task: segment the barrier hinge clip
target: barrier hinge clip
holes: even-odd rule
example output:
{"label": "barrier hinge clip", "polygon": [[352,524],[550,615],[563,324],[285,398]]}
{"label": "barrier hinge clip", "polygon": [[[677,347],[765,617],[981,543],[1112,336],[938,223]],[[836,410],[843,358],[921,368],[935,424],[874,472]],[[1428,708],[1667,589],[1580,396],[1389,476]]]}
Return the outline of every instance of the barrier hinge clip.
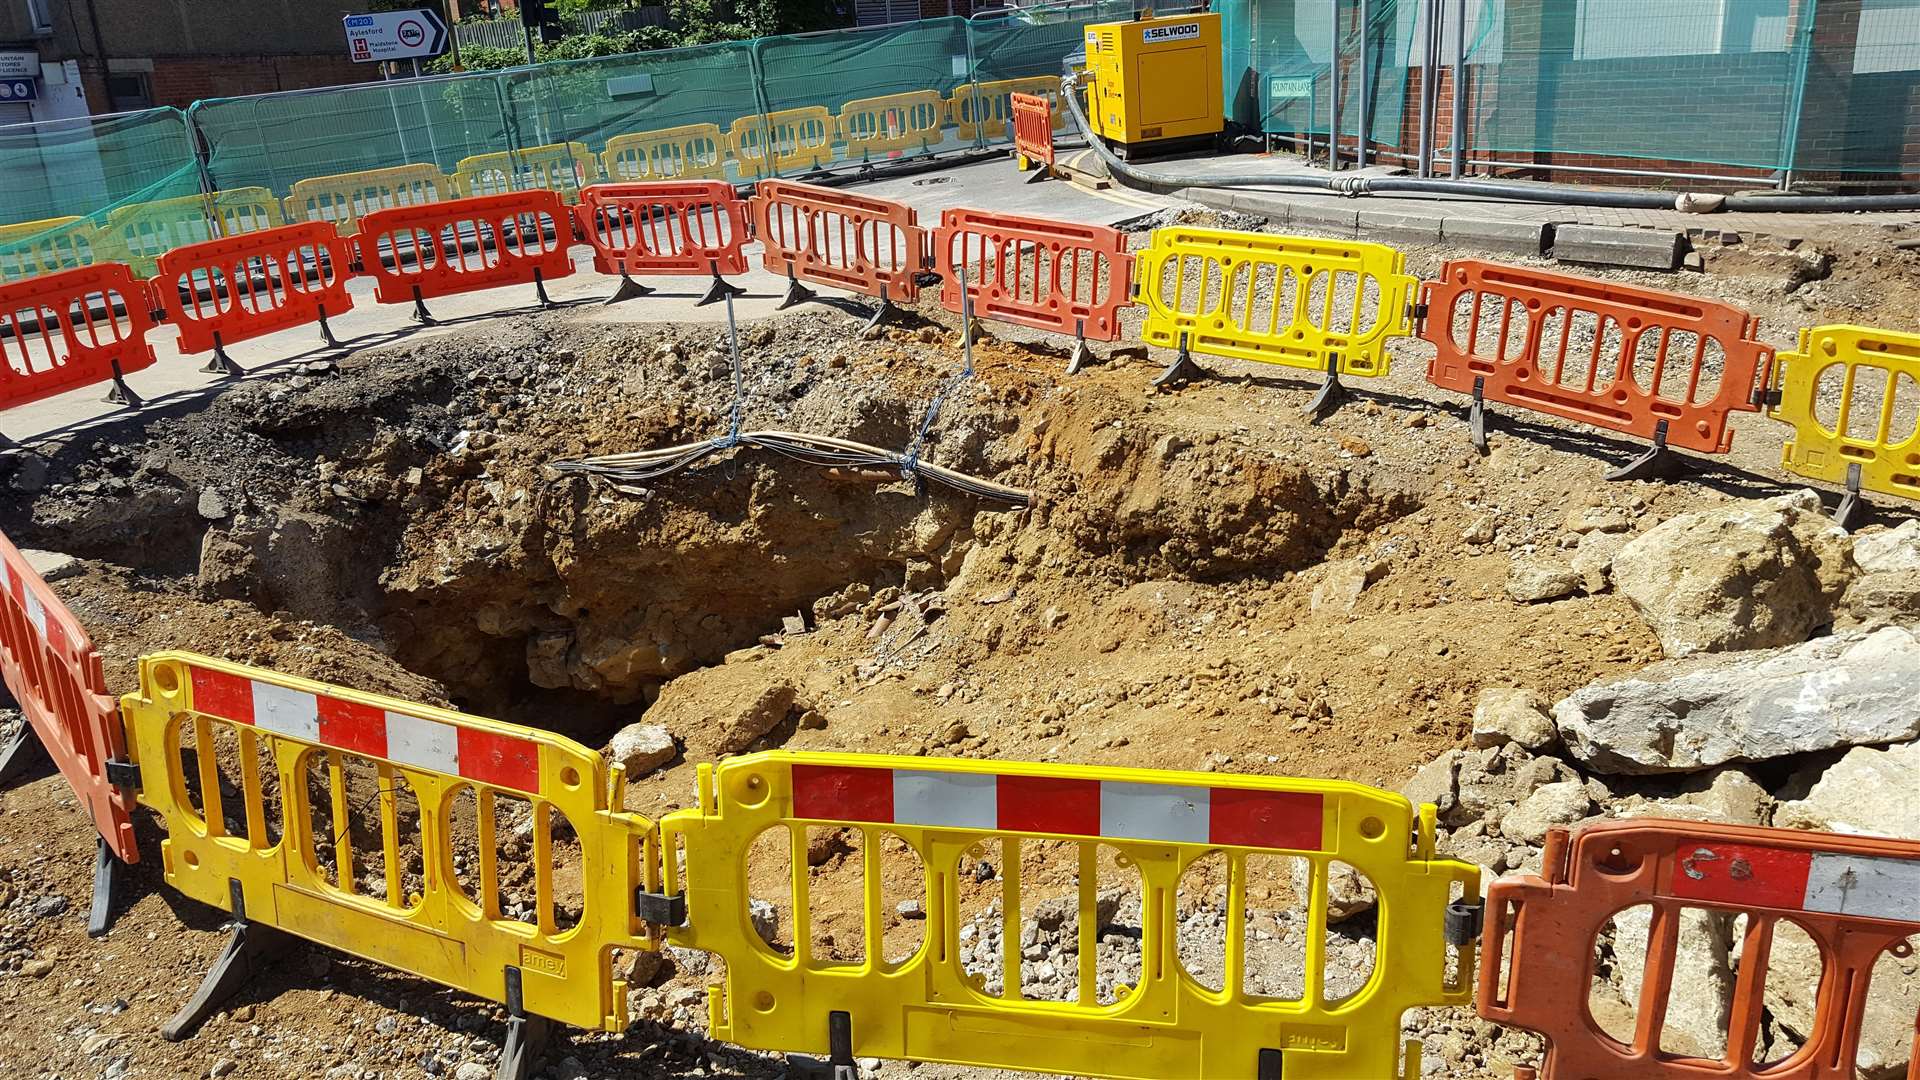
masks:
{"label": "barrier hinge clip", "polygon": [[1761,407],[1777,407],[1783,403],[1783,392],[1778,389],[1755,390],[1753,398],[1753,405]]}
{"label": "barrier hinge clip", "polygon": [[1479,938],[1484,927],[1485,914],[1484,900],[1458,901],[1449,904],[1444,914],[1444,937],[1449,944],[1463,948]]}
{"label": "barrier hinge clip", "polygon": [[647,892],[643,889],[635,889],[634,906],[635,915],[644,922],[672,927],[681,927],[687,924],[687,906],[685,893],[668,894]]}
{"label": "barrier hinge clip", "polygon": [[113,786],[138,791],[140,778],[140,769],[136,764],[118,759],[108,759],[104,764],[104,773],[107,780]]}

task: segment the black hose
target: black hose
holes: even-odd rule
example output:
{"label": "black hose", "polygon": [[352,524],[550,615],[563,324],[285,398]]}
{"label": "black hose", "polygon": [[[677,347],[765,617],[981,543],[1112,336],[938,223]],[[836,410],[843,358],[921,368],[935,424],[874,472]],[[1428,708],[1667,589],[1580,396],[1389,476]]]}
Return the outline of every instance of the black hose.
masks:
{"label": "black hose", "polygon": [[[1063,79],[1062,93],[1077,129],[1113,175],[1165,194],[1183,188],[1263,187],[1314,190],[1352,197],[1392,192],[1479,197],[1523,202],[1633,209],[1678,209],[1677,196],[1639,191],[1600,190],[1560,184],[1521,181],[1424,179],[1415,177],[1343,175],[1319,176],[1246,173],[1204,177],[1188,177],[1136,168],[1119,159],[1090,129],[1078,92],[1078,75],[1069,70]],[[1856,196],[1809,196],[1755,192],[1730,194],[1719,207],[1727,211],[1766,212],[1890,211],[1920,209],[1920,194]]]}

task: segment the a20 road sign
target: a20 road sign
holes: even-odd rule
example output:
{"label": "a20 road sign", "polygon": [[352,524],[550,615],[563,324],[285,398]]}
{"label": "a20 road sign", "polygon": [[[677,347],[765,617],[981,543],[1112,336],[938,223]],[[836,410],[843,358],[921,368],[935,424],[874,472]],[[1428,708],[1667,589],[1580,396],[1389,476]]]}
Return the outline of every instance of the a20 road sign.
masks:
{"label": "a20 road sign", "polygon": [[447,26],[436,11],[425,9],[350,15],[344,21],[350,57],[354,62],[370,62],[435,57],[446,51],[448,36]]}

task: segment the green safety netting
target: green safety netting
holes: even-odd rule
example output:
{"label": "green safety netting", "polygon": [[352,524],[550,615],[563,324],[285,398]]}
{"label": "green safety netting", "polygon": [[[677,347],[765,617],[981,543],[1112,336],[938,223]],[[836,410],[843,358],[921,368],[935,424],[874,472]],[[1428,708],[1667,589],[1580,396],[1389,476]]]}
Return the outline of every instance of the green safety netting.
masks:
{"label": "green safety netting", "polygon": [[[180,110],[162,108],[133,113],[2,127],[0,140],[0,280],[93,262],[107,255],[106,227],[125,223],[142,206],[194,196],[202,190],[198,163],[186,117]],[[114,232],[120,237],[112,253],[117,258],[129,235],[143,254],[149,223],[136,222]]]}
{"label": "green safety netting", "polygon": [[[1343,136],[1359,136],[1363,96],[1358,62],[1362,47],[1357,0],[1218,0],[1212,7],[1223,16],[1223,88],[1227,118],[1248,129],[1265,132],[1326,136],[1331,120],[1328,102],[1335,8],[1342,32],[1338,47],[1343,60],[1340,93],[1340,129]],[[1380,144],[1401,145],[1409,69],[1409,43],[1416,39],[1421,6],[1416,0],[1370,0],[1366,5],[1366,95],[1369,139]]]}

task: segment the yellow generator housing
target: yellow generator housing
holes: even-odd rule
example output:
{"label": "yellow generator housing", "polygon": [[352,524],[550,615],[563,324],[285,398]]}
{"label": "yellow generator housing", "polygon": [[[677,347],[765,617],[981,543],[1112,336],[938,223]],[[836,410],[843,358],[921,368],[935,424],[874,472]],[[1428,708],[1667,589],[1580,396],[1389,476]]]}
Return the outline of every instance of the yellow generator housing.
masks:
{"label": "yellow generator housing", "polygon": [[1092,79],[1088,111],[1093,130],[1124,158],[1145,151],[1166,151],[1193,144],[1210,143],[1223,129],[1221,17],[1218,13],[1196,13],[1090,25],[1086,27],[1087,69]]}

